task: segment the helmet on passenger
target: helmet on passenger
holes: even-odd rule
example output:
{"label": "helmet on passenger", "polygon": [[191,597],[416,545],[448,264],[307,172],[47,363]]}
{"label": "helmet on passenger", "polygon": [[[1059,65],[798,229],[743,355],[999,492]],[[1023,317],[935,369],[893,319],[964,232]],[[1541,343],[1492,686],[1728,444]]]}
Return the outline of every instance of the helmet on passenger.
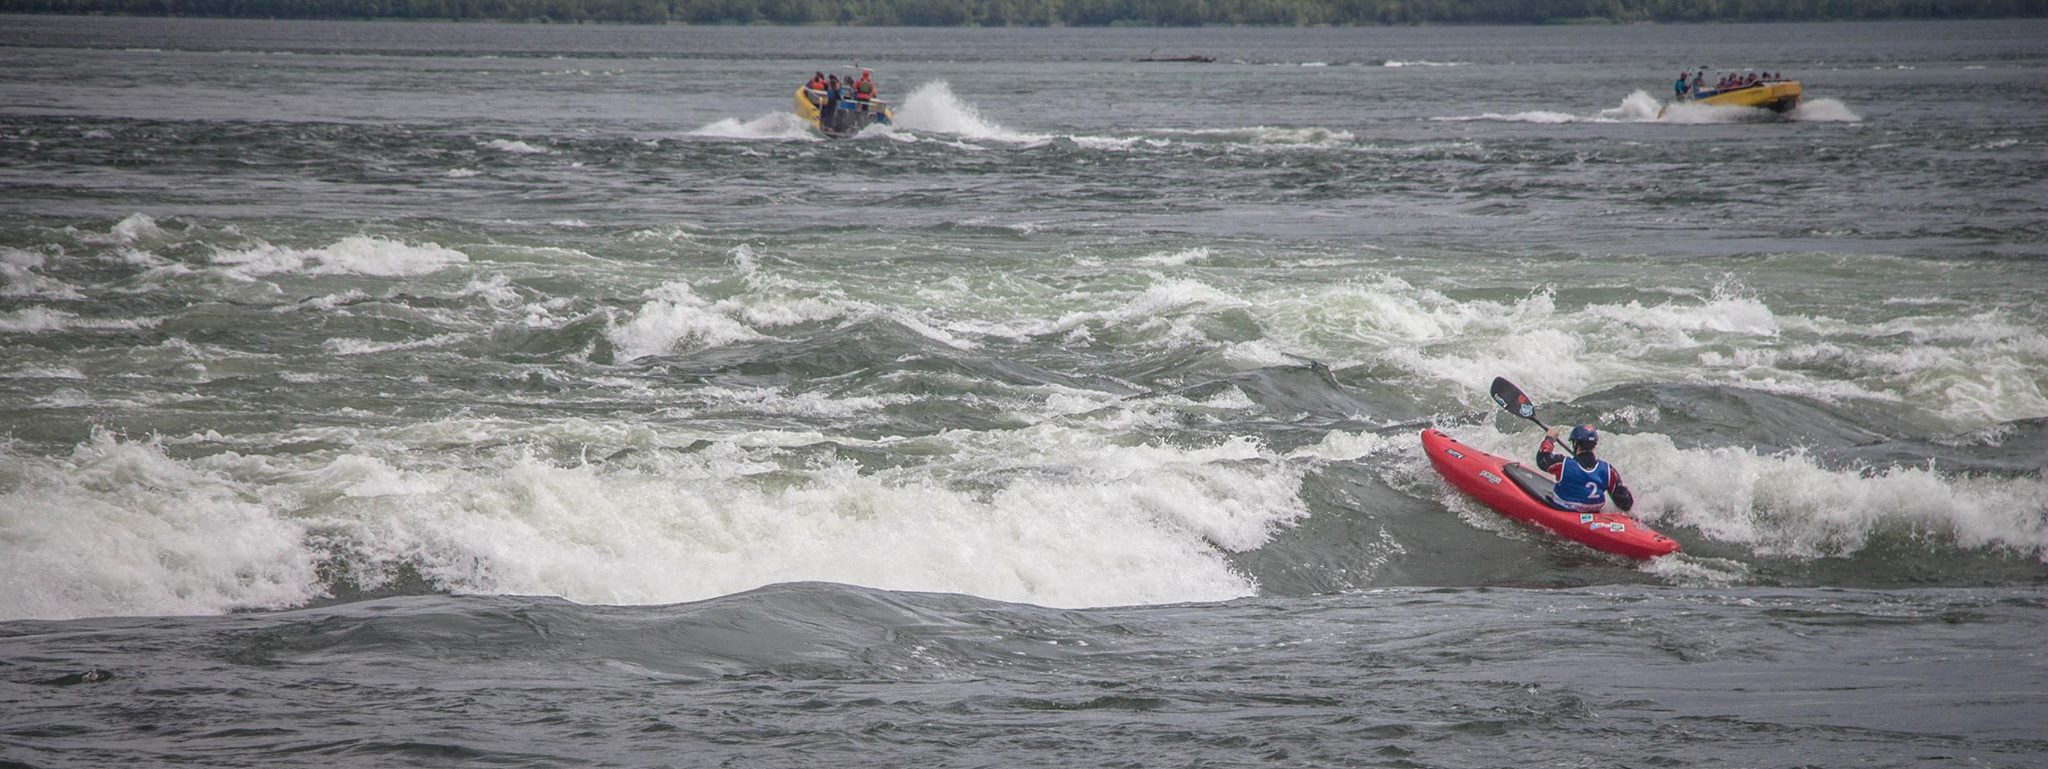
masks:
{"label": "helmet on passenger", "polygon": [[1569,439],[1574,448],[1575,454],[1593,450],[1597,444],[1599,437],[1597,430],[1591,424],[1583,424],[1574,427],[1569,435]]}

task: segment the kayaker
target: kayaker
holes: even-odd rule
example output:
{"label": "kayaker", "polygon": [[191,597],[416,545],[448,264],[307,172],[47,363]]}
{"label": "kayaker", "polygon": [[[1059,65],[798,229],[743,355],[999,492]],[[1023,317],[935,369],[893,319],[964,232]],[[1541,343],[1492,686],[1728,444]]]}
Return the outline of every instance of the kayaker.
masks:
{"label": "kayaker", "polygon": [[1572,428],[1570,433],[1573,455],[1568,458],[1554,452],[1562,427],[1549,427],[1535,457],[1538,468],[1559,478],[1553,490],[1554,503],[1562,509],[1585,513],[1600,512],[1609,496],[1621,511],[1629,511],[1633,505],[1632,492],[1622,483],[1617,470],[1594,455],[1599,435],[1593,425],[1579,425]]}

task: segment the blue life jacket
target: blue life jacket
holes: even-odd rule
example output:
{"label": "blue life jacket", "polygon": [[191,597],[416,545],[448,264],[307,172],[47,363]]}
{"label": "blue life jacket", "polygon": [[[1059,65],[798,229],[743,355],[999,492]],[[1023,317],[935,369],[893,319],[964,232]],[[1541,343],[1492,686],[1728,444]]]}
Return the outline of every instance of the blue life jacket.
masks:
{"label": "blue life jacket", "polygon": [[1559,479],[1554,488],[1554,495],[1561,506],[1580,512],[1598,512],[1606,503],[1606,490],[1611,485],[1612,473],[1610,466],[1603,460],[1597,460],[1594,468],[1588,471],[1574,458],[1566,458],[1561,466]]}

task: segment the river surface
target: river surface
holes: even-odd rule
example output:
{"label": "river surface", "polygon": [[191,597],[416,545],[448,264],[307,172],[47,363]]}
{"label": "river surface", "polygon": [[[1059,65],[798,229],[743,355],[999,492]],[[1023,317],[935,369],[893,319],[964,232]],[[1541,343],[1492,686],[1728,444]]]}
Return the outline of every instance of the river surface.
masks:
{"label": "river surface", "polygon": [[[796,29],[246,21],[0,16],[0,766],[1304,766],[2041,766],[2048,757],[2048,56],[2048,21],[1509,28],[1223,29]],[[1486,387],[1498,375],[1522,385],[1547,423],[1597,423],[1645,522],[1680,541],[1683,553],[1642,563],[1603,555],[1496,516],[1440,481],[1416,441],[1429,425],[1507,457],[1532,454],[1538,428],[1494,411]],[[827,142],[789,112],[798,83],[871,67],[896,124]],[[1802,81],[1807,100],[1788,114],[1667,103],[1677,73],[1773,70]]]}

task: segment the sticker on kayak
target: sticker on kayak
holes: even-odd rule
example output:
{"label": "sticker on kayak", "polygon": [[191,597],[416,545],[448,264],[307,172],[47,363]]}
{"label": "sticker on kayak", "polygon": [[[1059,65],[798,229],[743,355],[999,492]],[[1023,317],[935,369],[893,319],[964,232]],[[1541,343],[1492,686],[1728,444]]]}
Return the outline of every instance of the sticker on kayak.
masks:
{"label": "sticker on kayak", "polygon": [[1498,485],[1502,483],[1502,479],[1489,471],[1482,470],[1478,476],[1491,484]]}
{"label": "sticker on kayak", "polygon": [[1626,532],[1626,525],[1620,522],[1594,522],[1589,524],[1589,528],[1596,531],[1604,529],[1616,533],[1622,533]]}
{"label": "sticker on kayak", "polygon": [[1442,450],[1447,454],[1455,458],[1464,459],[1466,456],[1452,448],[1446,448]]}

